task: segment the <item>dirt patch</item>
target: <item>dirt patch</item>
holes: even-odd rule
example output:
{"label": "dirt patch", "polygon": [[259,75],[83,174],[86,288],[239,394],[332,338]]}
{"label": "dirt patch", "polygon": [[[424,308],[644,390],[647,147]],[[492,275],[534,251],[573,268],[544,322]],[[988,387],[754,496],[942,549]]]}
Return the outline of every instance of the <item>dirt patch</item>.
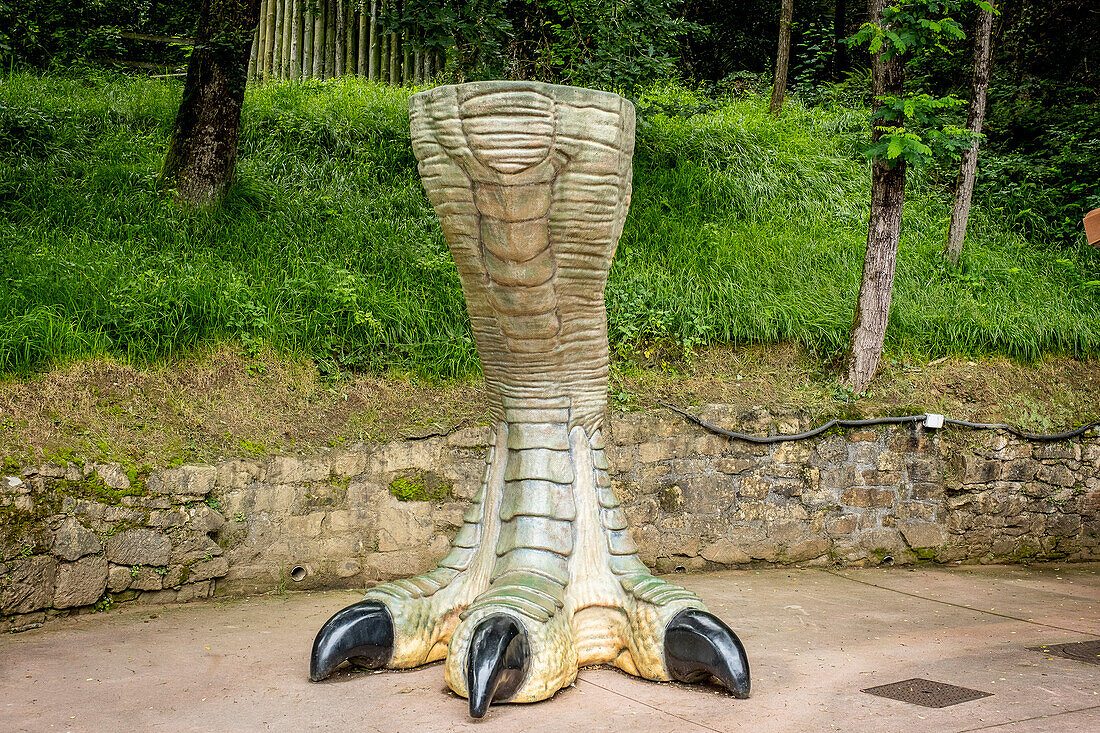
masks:
{"label": "dirt patch", "polygon": [[[400,376],[351,375],[337,380],[323,379],[311,361],[268,352],[252,359],[226,345],[181,360],[140,368],[105,359],[69,364],[29,379],[0,382],[0,459],[23,466],[52,458],[122,462],[132,466],[158,466],[280,452],[304,453],[349,442],[384,442],[400,436],[420,437],[486,421],[487,403],[479,381],[430,383]],[[657,356],[643,362],[616,361],[611,382],[611,408],[630,410],[653,408],[658,399],[681,405],[726,402],[743,408],[802,409],[824,420],[837,416],[867,416],[932,411],[959,418],[1009,422],[1026,429],[1052,432],[1100,417],[1100,363],[1052,357],[1029,366],[1002,358],[937,360],[931,363],[887,362],[869,394],[855,401],[839,387],[836,373],[793,344],[708,350],[686,361],[666,361]]]}
{"label": "dirt patch", "polygon": [[0,455],[24,464],[50,458],[116,460],[127,464],[160,466],[230,457],[282,452],[304,453],[346,442],[384,442],[405,433],[413,437],[432,432],[443,432],[484,414],[485,408],[479,385],[466,382],[430,384],[408,379],[359,376],[333,381],[322,379],[311,361],[268,353],[250,359],[225,346],[181,360],[142,369],[105,359],[76,363],[31,378],[0,383]]}
{"label": "dirt patch", "polygon": [[795,344],[712,349],[686,361],[620,364],[611,385],[612,403],[629,409],[655,406],[657,399],[680,405],[726,403],[749,409],[757,407],[802,409],[825,420],[837,416],[866,417],[907,413],[936,412],[960,419],[1009,423],[1031,431],[1054,432],[1100,418],[1100,361],[1083,361],[1051,356],[1036,364],[1024,364],[1002,357],[937,359],[930,362],[885,360],[868,393],[858,399],[839,386],[838,373]]}

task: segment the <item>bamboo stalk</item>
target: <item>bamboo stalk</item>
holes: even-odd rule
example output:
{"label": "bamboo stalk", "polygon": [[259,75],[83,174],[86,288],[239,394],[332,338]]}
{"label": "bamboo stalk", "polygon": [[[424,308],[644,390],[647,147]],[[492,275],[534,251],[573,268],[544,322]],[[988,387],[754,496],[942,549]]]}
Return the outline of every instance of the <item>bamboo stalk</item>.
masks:
{"label": "bamboo stalk", "polygon": [[257,33],[257,55],[255,73],[256,78],[262,80],[264,73],[264,60],[266,49],[267,5],[267,0],[261,0],[261,8]]}
{"label": "bamboo stalk", "polygon": [[281,78],[282,58],[282,38],[283,8],[286,0],[272,0],[275,6],[275,11],[273,35],[273,50],[271,76],[275,79]]}
{"label": "bamboo stalk", "polygon": [[329,79],[333,78],[335,59],[335,0],[326,0],[325,37],[325,79]]}
{"label": "bamboo stalk", "polygon": [[354,0],[347,2],[347,37],[345,63],[345,73],[349,75],[356,75],[357,43],[358,35],[356,26],[357,16]]}
{"label": "bamboo stalk", "polygon": [[313,19],[312,65],[312,77],[319,80],[323,79],[324,63],[324,7],[323,0],[317,0],[317,4]]}
{"label": "bamboo stalk", "polygon": [[345,0],[336,0],[335,62],[334,73],[338,77],[344,75],[345,63],[347,34],[346,23],[346,13]]}
{"label": "bamboo stalk", "polygon": [[301,53],[301,21],[302,9],[300,5],[300,0],[291,0],[292,14],[290,57],[290,79],[297,80],[302,76]]}
{"label": "bamboo stalk", "polygon": [[357,33],[356,40],[356,62],[355,66],[357,75],[365,78],[367,75],[367,35],[368,21],[362,1],[357,7],[355,12]]}
{"label": "bamboo stalk", "polygon": [[404,82],[408,82],[412,80],[413,58],[412,53],[407,46],[403,49],[402,62],[402,74]]}
{"label": "bamboo stalk", "polygon": [[259,50],[260,27],[258,26],[254,31],[250,51],[248,69],[246,78],[248,82],[256,79],[256,68]]}
{"label": "bamboo stalk", "polygon": [[292,5],[295,0],[284,0],[283,16],[283,29],[282,27],[283,38],[282,42],[283,46],[282,79],[290,79],[291,55],[291,37],[293,9]]}
{"label": "bamboo stalk", "polygon": [[302,78],[307,80],[312,77],[313,41],[313,0],[305,0],[305,5],[302,26]]}
{"label": "bamboo stalk", "polygon": [[398,58],[400,45],[402,41],[400,34],[395,33],[391,34],[390,55],[390,83],[396,85],[401,84],[402,80],[400,76],[400,68]]}
{"label": "bamboo stalk", "polygon": [[348,74],[358,75],[359,39],[362,34],[360,27],[361,12],[359,6],[362,0],[353,0],[349,5],[349,51],[347,63]]}
{"label": "bamboo stalk", "polygon": [[383,83],[388,82],[390,74],[389,69],[389,52],[390,34],[383,34],[380,39],[380,57],[379,61],[380,79]]}
{"label": "bamboo stalk", "polygon": [[264,27],[265,39],[263,61],[263,77],[265,81],[270,79],[272,72],[272,62],[274,35],[274,26],[275,6],[276,0],[266,0],[266,9]]}
{"label": "bamboo stalk", "polygon": [[371,11],[369,25],[369,49],[368,70],[367,75],[369,80],[376,81],[378,78],[378,28],[377,20],[378,0],[371,0]]}

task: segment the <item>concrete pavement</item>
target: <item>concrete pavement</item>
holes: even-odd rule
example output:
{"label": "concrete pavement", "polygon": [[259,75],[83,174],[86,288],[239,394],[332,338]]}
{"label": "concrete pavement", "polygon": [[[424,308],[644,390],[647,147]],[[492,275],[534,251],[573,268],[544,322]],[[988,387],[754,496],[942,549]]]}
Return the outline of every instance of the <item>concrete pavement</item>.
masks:
{"label": "concrete pavement", "polygon": [[[405,672],[341,672],[323,684],[307,681],[308,654],[314,633],[331,613],[359,598],[356,592],[299,593],[171,606],[132,607],[53,621],[40,629],[0,638],[0,731],[292,731],[315,730],[368,731],[812,731],[1100,731],[1100,666],[1029,651],[1032,646],[1100,639],[1100,564],[856,570],[784,569],[676,576],[675,580],[698,593],[743,639],[753,668],[753,696],[736,701],[713,688],[645,682],[611,669],[583,669],[576,685],[540,704],[494,706],[483,721],[469,720],[465,701],[446,690],[440,664]],[[867,695],[860,689],[919,676],[990,692],[993,696],[939,710]]]}

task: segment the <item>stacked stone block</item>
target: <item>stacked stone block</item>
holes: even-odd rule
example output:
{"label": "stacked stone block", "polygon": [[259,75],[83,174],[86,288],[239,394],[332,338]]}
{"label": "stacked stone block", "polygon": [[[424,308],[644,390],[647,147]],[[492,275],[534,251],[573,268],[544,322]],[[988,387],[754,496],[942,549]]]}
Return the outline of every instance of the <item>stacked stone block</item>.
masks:
{"label": "stacked stone block", "polygon": [[[9,630],[34,626],[48,616],[102,608],[126,600],[176,602],[225,593],[279,592],[287,589],[359,587],[430,570],[444,557],[481,481],[489,427],[473,427],[430,438],[324,451],[308,456],[283,455],[157,470],[133,479],[119,464],[81,465],[59,462],[0,475],[0,611]],[[763,445],[726,440],[665,412],[613,414],[605,450],[610,475],[642,561],[661,572],[739,567],[752,564],[845,565],[922,562],[1012,562],[1036,560],[1100,560],[1100,437],[1037,445],[992,432],[926,431],[906,425],[833,432],[808,441]],[[702,419],[727,428],[749,432],[794,433],[813,427],[807,414],[740,411],[714,404],[702,410]]]}

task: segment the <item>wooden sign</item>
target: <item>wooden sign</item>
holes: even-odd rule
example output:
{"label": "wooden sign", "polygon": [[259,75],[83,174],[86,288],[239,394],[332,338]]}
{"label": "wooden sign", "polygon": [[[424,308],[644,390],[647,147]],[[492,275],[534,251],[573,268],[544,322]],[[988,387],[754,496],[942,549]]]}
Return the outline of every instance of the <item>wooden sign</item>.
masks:
{"label": "wooden sign", "polygon": [[1086,214],[1083,221],[1088,243],[1095,247],[1100,248],[1100,208],[1093,210]]}

